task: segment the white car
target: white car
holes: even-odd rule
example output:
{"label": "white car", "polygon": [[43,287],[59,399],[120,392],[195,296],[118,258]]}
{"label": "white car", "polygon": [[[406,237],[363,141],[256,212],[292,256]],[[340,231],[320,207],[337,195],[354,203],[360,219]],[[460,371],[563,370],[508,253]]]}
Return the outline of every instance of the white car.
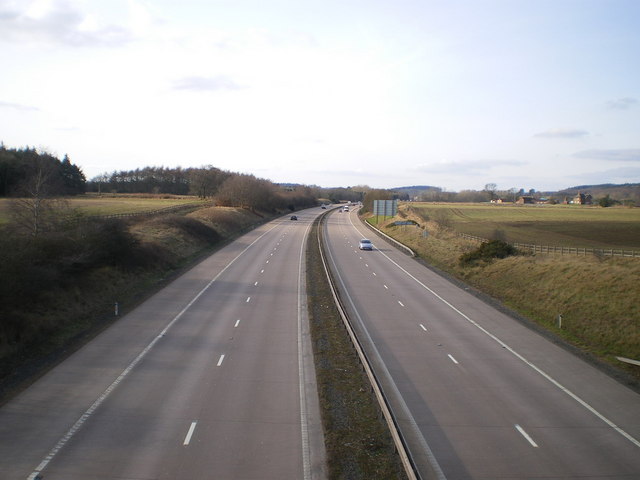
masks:
{"label": "white car", "polygon": [[362,250],[373,250],[373,245],[370,239],[361,239],[359,243],[359,249]]}

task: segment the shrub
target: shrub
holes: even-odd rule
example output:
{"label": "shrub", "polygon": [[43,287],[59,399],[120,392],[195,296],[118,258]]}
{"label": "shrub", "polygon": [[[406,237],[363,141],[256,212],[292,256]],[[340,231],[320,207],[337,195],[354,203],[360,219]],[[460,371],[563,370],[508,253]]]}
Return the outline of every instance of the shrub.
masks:
{"label": "shrub", "polygon": [[431,218],[438,226],[441,230],[451,230],[453,226],[453,220],[451,217],[451,213],[449,210],[439,209],[432,214]]}
{"label": "shrub", "polygon": [[501,240],[490,240],[492,241],[482,243],[478,248],[470,252],[464,254],[460,256],[459,263],[462,265],[469,265],[484,261],[488,262],[495,258],[505,258],[517,254],[516,248]]}

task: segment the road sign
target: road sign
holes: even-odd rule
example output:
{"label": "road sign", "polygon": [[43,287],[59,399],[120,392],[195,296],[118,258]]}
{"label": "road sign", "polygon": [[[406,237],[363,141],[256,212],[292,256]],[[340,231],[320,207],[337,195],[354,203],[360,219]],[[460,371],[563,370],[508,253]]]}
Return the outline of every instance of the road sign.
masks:
{"label": "road sign", "polygon": [[373,210],[374,215],[387,216],[394,216],[397,214],[397,210],[398,200],[374,200],[374,212]]}

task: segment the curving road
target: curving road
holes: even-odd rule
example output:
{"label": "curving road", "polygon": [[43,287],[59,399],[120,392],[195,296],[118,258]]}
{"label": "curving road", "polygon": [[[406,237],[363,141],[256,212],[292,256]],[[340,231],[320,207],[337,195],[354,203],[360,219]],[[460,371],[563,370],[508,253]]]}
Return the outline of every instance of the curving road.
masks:
{"label": "curving road", "polygon": [[303,264],[305,240],[311,221],[322,211],[318,208],[298,213],[298,222],[285,217],[262,226],[220,250],[153,296],[0,409],[0,476],[3,480],[44,478],[48,480],[103,479],[301,479],[324,478],[324,452],[311,350],[308,342]]}
{"label": "curving road", "polygon": [[[325,225],[325,236],[330,264],[335,272],[346,305],[389,398],[423,478],[456,479],[640,479],[640,396],[573,355],[525,327],[521,324],[429,270],[378,237],[359,222],[354,211],[347,213],[331,213]],[[375,247],[373,251],[358,251],[358,241],[364,237],[372,238]]]}

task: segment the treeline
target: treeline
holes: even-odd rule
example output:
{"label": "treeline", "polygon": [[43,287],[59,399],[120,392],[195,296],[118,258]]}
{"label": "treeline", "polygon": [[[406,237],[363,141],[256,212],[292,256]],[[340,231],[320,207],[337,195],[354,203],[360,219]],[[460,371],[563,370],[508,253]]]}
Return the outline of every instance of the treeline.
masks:
{"label": "treeline", "polygon": [[293,210],[315,205],[320,192],[317,188],[299,185],[279,185],[267,180],[258,178],[253,175],[224,171],[212,166],[197,168],[184,168],[148,167],[127,171],[121,171],[102,175],[91,180],[88,185],[88,191],[100,193],[193,195],[203,199],[212,199],[218,205],[245,208],[250,210],[268,212],[285,209]]}
{"label": "treeline", "polygon": [[[273,204],[277,208],[284,203],[300,206],[313,205],[308,201],[312,196],[314,201],[320,198],[336,203],[343,201],[360,202],[371,188],[364,186],[324,188],[313,185],[287,184],[278,184],[250,175],[224,171],[210,165],[198,168],[186,168],[148,167],[125,171],[117,171],[103,174],[92,179],[87,183],[87,191],[98,193],[128,193],[193,195],[202,198],[214,198],[219,205],[247,207]],[[270,200],[266,199],[271,195],[277,198]]]}
{"label": "treeline", "polygon": [[86,177],[80,168],[71,162],[66,154],[62,160],[51,154],[39,152],[34,148],[14,149],[5,148],[4,144],[0,144],[0,197],[15,196],[28,196],[32,194],[34,188],[46,188],[48,196],[71,196],[84,193],[86,188]]}
{"label": "treeline", "polygon": [[87,191],[99,193],[134,193],[184,195],[193,195],[203,198],[208,198],[213,196],[226,179],[234,175],[233,173],[224,171],[212,166],[197,168],[186,168],[148,167],[125,171],[116,171],[100,175],[94,178],[88,183]]}
{"label": "treeline", "polygon": [[72,163],[66,154],[62,160],[47,152],[39,152],[35,148],[11,149],[0,143],[0,197],[15,197],[19,202],[26,203],[27,216],[40,215],[41,202],[50,203],[51,199],[91,192],[101,193],[191,195],[214,200],[218,205],[246,208],[252,210],[269,212],[279,209],[296,209],[315,205],[321,193],[319,188],[296,185],[278,185],[255,176],[225,171],[210,165],[198,168],[184,168],[148,167],[102,174],[88,181],[81,169]]}

